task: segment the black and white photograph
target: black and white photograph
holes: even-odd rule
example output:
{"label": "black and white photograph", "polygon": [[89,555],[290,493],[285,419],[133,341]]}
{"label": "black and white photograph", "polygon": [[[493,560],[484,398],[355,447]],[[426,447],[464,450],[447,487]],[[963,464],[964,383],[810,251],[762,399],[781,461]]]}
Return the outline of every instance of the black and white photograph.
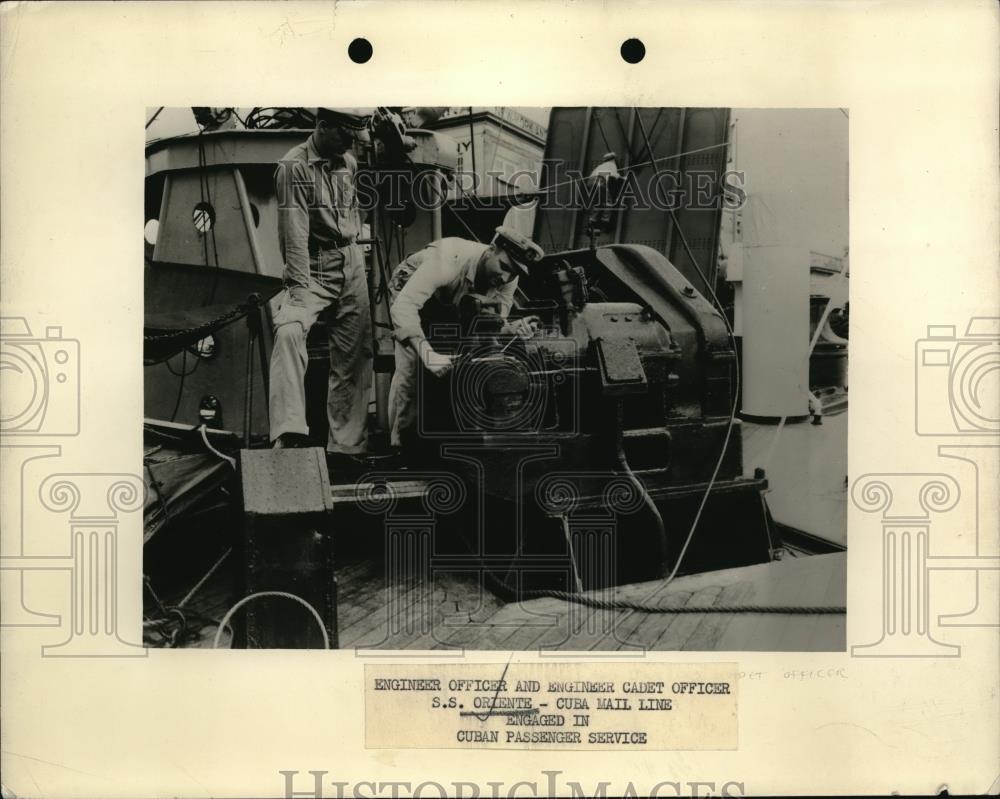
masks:
{"label": "black and white photograph", "polygon": [[1000,7],[989,0],[621,1],[264,0],[214,3],[54,0],[0,6],[0,799],[118,797],[424,798],[989,795],[1000,794],[1000,272],[997,263],[1000,210]]}
{"label": "black and white photograph", "polygon": [[367,107],[154,107],[147,110],[145,160],[143,399],[143,640],[146,647],[335,648],[367,650],[710,651],[843,651],[845,647],[849,292],[848,171],[849,111],[841,108],[371,106]]}

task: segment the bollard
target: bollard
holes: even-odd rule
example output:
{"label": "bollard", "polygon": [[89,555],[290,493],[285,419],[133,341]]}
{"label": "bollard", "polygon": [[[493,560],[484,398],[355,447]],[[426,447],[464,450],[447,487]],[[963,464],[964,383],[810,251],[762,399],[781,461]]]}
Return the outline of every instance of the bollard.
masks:
{"label": "bollard", "polygon": [[[245,596],[267,591],[281,591],[297,596],[315,608],[323,622],[333,648],[337,648],[336,587],[333,566],[331,519],[333,503],[324,452],[321,448],[241,450],[239,459],[243,504],[243,540],[245,555]],[[247,603],[245,613],[245,642],[248,648],[323,648],[323,640],[314,618],[301,604],[278,597],[263,597]]]}

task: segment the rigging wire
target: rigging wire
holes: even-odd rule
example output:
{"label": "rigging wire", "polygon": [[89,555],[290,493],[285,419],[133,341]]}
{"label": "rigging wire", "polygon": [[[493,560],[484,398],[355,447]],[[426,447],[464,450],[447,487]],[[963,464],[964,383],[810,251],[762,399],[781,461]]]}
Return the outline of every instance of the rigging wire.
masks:
{"label": "rigging wire", "polygon": [[[666,161],[674,160],[698,153],[726,147],[731,143],[728,141],[675,154],[653,158],[650,151],[651,160],[633,164],[618,169],[620,176],[621,175]],[[515,202],[520,201],[525,202],[529,198],[537,199],[543,195],[547,195],[564,186],[585,182],[591,178],[581,175],[530,191],[509,193],[507,197],[513,197]],[[546,229],[552,250],[556,249],[551,220],[547,214],[543,219],[543,225]],[[629,152],[629,160],[631,160],[631,152]]]}
{"label": "rigging wire", "polygon": [[205,584],[212,576],[233,551],[233,547],[229,547],[215,563],[210,568],[206,573],[177,604],[176,608],[183,608]]}
{"label": "rigging wire", "polygon": [[[606,152],[611,151],[612,149],[604,130],[599,111],[592,116],[597,124],[599,132],[604,143]],[[584,166],[582,163],[581,168]]]}
{"label": "rigging wire", "polygon": [[[500,107],[499,124],[499,130],[497,134],[492,157],[489,162],[490,166],[488,171],[493,172],[496,170],[494,169],[504,126],[504,114],[507,107]],[[484,152],[485,150],[485,143],[484,145]]]}
{"label": "rigging wire", "polygon": [[181,365],[181,371],[174,371],[171,365],[171,359],[176,357],[180,353],[176,353],[161,362],[166,366],[167,371],[172,375],[176,377],[185,377],[193,374],[198,368],[201,362],[201,358],[197,356],[195,352],[192,351],[190,347],[185,347],[183,351],[191,353],[194,357],[194,365],[191,370],[186,370],[184,361]]}
{"label": "rigging wire", "polygon": [[148,129],[158,117],[165,107],[159,107],[145,124],[145,129],[149,130]]}
{"label": "rigging wire", "polygon": [[[206,198],[205,175],[205,167],[206,161],[204,153],[203,138],[204,129],[199,129],[197,140],[198,142],[198,171],[200,202],[202,206],[208,204]],[[208,247],[207,230],[201,230],[199,226],[199,232],[202,236],[202,241],[205,265],[210,266]],[[212,224],[210,215],[206,217],[208,223]]]}
{"label": "rigging wire", "polygon": [[[675,154],[653,158],[648,161],[638,163],[619,169],[619,172],[628,172],[666,161],[674,160],[698,153],[726,147],[730,144],[728,141]],[[574,177],[528,192],[517,192],[514,194],[525,196],[545,194],[563,186],[586,181],[590,177],[582,176]]]}
{"label": "rigging wire", "polygon": [[[729,446],[737,412],[738,393],[741,377],[739,358],[735,356],[737,352],[735,334],[713,287],[695,257],[674,212],[671,208],[670,215],[685,251],[692,265],[701,278],[725,325],[734,354],[734,376],[733,400],[728,422],[720,453],[697,510],[674,566],[663,586],[667,585],[675,579],[695,533],[712,489],[716,481]],[[635,108],[637,117],[648,155],[652,162],[659,160],[654,157],[649,137],[641,117]]]}
{"label": "rigging wire", "polygon": [[208,206],[209,213],[207,217],[210,227],[200,233],[203,237],[205,261],[207,267],[209,265],[208,236],[211,234],[215,273],[209,298],[206,304],[210,304],[214,301],[219,279],[218,271],[220,264],[218,255],[215,210],[212,204],[207,171],[207,157],[203,138],[205,131],[203,127],[198,133],[199,175],[199,187],[201,195],[201,202]]}
{"label": "rigging wire", "polygon": [[178,382],[178,390],[174,408],[169,421],[174,422],[178,413],[183,395],[185,380],[188,373],[185,370],[187,354],[187,349],[185,349],[182,356],[182,360],[180,378]]}
{"label": "rigging wire", "polygon": [[476,165],[475,140],[475,134],[472,116],[473,114],[473,107],[469,106],[469,111],[470,150],[472,164],[472,172],[475,186],[475,181],[478,176]]}
{"label": "rigging wire", "polygon": [[[465,229],[477,242],[482,243],[482,241],[465,221],[457,212],[454,208],[446,203],[443,203],[443,206],[448,208],[452,214],[462,225]],[[463,186],[461,186],[460,182],[456,181],[456,186],[462,194],[463,198],[468,197]],[[474,196],[472,199],[473,203],[476,202]]]}

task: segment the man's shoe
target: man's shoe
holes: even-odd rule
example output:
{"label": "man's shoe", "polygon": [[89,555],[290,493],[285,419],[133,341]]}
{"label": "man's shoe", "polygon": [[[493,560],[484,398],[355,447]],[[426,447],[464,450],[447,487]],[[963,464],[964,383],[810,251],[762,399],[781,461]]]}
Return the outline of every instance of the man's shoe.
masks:
{"label": "man's shoe", "polygon": [[398,448],[394,448],[391,452],[378,458],[374,464],[380,471],[404,471],[415,467],[414,459],[406,452]]}
{"label": "man's shoe", "polygon": [[328,451],[326,454],[330,483],[352,483],[357,481],[362,475],[371,470],[363,458],[352,454]]}
{"label": "man's shoe", "polygon": [[306,436],[294,433],[285,433],[278,436],[272,444],[272,448],[276,449],[289,448],[303,448],[308,446],[308,441]]}

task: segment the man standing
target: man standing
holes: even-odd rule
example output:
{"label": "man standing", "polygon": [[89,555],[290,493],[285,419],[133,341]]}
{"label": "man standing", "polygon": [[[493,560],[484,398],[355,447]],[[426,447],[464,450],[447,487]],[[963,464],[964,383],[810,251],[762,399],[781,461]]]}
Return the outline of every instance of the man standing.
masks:
{"label": "man standing", "polygon": [[355,184],[357,161],[350,149],[356,138],[364,137],[364,120],[358,116],[322,108],[318,110],[315,130],[307,141],[286,153],[276,171],[279,240],[285,264],[284,289],[274,321],[274,343],[270,366],[270,432],[274,447],[303,446],[307,433],[304,380],[308,361],[306,337],[319,315],[325,312],[329,335],[330,365],[327,404],[329,431],[327,449],[333,458],[348,461],[367,450],[366,430],[372,357],[370,307],[363,252],[356,240],[362,229]]}
{"label": "man standing", "polygon": [[[544,256],[542,249],[527,237],[509,228],[499,227],[490,245],[454,238],[441,239],[410,255],[394,270],[389,287],[392,299],[390,311],[395,335],[395,369],[390,386],[389,407],[391,426],[390,444],[399,448],[402,434],[414,426],[416,418],[415,397],[418,368],[421,364],[437,377],[447,374],[452,364],[450,356],[436,352],[425,338],[419,312],[431,296],[444,305],[457,306],[464,295],[476,293],[499,305],[501,316],[506,319],[512,307],[519,276],[527,276],[527,267]],[[527,337],[533,333],[531,321],[523,319],[505,327],[503,332]]]}

